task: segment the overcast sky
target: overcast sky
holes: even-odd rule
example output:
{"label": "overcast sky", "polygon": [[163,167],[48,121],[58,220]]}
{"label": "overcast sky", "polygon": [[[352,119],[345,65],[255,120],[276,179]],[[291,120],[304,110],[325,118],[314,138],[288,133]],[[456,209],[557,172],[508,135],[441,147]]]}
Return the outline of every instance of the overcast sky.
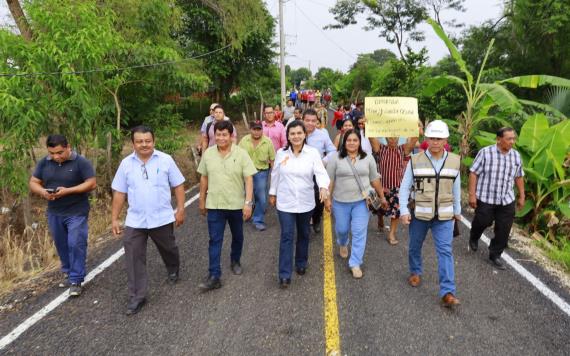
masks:
{"label": "overcast sky", "polygon": [[[396,53],[398,49],[378,36],[379,31],[366,31],[361,28],[365,25],[365,17],[360,18],[358,24],[338,30],[322,30],[323,27],[334,22],[333,16],[328,10],[337,2],[333,0],[285,0],[284,9],[284,19],[286,38],[286,57],[285,62],[293,68],[308,67],[314,72],[320,67],[328,67],[345,71],[354,63],[358,54],[372,52],[377,49],[387,48]],[[458,23],[462,23],[466,25],[478,25],[489,19],[498,19],[502,11],[503,0],[465,0],[466,13],[451,11],[442,12],[441,17],[445,20],[456,19]],[[433,64],[443,57],[448,53],[446,48],[429,25],[425,24],[420,27],[426,35],[426,40],[421,44],[411,46],[416,49],[426,46],[428,50],[429,62]],[[271,14],[278,19],[278,0],[265,0]],[[275,42],[279,43],[278,28]]]}
{"label": "overcast sky", "polygon": [[[362,29],[365,22],[364,17],[359,19],[359,23],[340,30],[322,30],[323,27],[334,22],[333,16],[329,11],[336,1],[332,0],[285,0],[284,9],[284,19],[286,38],[286,52],[287,56],[285,62],[293,68],[308,67],[314,72],[320,67],[328,67],[346,72],[355,61],[358,54],[372,52],[377,49],[386,48],[396,52],[396,47],[378,37],[378,31],[366,31]],[[489,19],[497,19],[502,11],[503,0],[465,0],[465,6],[467,10],[464,14],[453,11],[444,12],[441,16],[445,20],[455,19],[460,23],[467,25],[478,25]],[[428,50],[429,62],[433,64],[447,54],[447,50],[443,44],[428,25],[423,25],[419,28],[425,31],[426,37],[425,42],[412,46],[416,49],[426,46]],[[0,1],[0,23],[12,22],[5,1]],[[278,0],[264,0],[271,14],[278,19]],[[275,41],[279,44],[278,29],[277,24]]]}

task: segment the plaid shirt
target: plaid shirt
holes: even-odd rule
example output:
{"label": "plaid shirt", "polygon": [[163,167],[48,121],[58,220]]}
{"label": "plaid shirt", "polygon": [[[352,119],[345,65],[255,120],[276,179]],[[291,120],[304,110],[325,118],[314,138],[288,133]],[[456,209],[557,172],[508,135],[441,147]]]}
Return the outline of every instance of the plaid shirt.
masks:
{"label": "plaid shirt", "polygon": [[479,151],[470,170],[472,172],[478,176],[476,191],[476,197],[484,203],[496,205],[507,205],[511,203],[515,200],[515,196],[513,188],[515,178],[524,176],[520,154],[516,150],[512,149],[506,154],[501,153],[497,145],[493,145],[486,147]]}

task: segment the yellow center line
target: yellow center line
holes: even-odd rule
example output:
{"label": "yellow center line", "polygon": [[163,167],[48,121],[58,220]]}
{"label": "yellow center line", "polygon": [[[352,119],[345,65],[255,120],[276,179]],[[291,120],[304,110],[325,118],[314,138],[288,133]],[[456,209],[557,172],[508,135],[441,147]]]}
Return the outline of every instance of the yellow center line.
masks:
{"label": "yellow center line", "polygon": [[330,213],[324,210],[323,231],[323,246],[324,268],[324,310],[325,332],[325,338],[326,355],[341,355],[339,328],[336,285],[333,250],[332,226]]}

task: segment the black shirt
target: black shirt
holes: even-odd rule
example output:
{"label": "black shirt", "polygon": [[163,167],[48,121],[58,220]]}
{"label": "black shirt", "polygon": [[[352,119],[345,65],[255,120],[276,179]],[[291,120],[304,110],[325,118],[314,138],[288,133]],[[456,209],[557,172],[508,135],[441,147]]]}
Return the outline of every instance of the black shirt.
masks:
{"label": "black shirt", "polygon": [[[73,151],[70,158],[60,164],[56,162],[48,156],[44,157],[39,161],[33,174],[34,177],[42,181],[44,187],[55,189],[58,187],[72,187],[84,183],[86,180],[95,176],[94,170],[90,162],[85,158]],[[89,211],[89,193],[83,193],[79,194],[71,194],[55,200],[48,202],[48,213],[60,216],[68,216],[87,215]]]}

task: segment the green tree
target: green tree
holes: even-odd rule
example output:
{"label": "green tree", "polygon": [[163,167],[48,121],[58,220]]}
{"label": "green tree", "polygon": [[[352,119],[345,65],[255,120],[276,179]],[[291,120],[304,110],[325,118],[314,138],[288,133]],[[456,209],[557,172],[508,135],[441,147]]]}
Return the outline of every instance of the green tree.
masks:
{"label": "green tree", "polygon": [[325,67],[321,67],[314,75],[315,79],[314,83],[316,88],[323,90],[329,88],[333,88],[335,85],[344,75],[342,72]]}
{"label": "green tree", "polygon": [[226,0],[215,2],[203,0],[180,0],[179,3],[183,10],[183,26],[175,35],[187,53],[204,52],[212,51],[228,46],[225,50],[205,59],[205,66],[212,83],[209,91],[213,93],[215,100],[228,99],[231,92],[244,84],[242,80],[247,79],[249,74],[266,70],[273,62],[275,55],[273,49],[274,21],[261,0],[244,0],[234,1]]}
{"label": "green tree", "polygon": [[300,87],[302,81],[306,81],[312,78],[312,73],[308,68],[304,67],[299,67],[301,68],[291,70],[290,75],[294,86],[298,88]]}
{"label": "green tree", "polygon": [[418,24],[422,22],[426,14],[426,10],[419,0],[388,0],[384,1],[376,0],[337,0],[336,5],[330,9],[337,23],[325,27],[331,29],[340,29],[352,24],[356,24],[356,17],[363,12],[367,15],[367,24],[364,28],[367,30],[379,30],[379,36],[385,38],[388,43],[395,44],[401,59],[406,60],[405,53],[410,51],[409,46],[410,42],[418,42],[424,40],[423,32],[417,29]]}

